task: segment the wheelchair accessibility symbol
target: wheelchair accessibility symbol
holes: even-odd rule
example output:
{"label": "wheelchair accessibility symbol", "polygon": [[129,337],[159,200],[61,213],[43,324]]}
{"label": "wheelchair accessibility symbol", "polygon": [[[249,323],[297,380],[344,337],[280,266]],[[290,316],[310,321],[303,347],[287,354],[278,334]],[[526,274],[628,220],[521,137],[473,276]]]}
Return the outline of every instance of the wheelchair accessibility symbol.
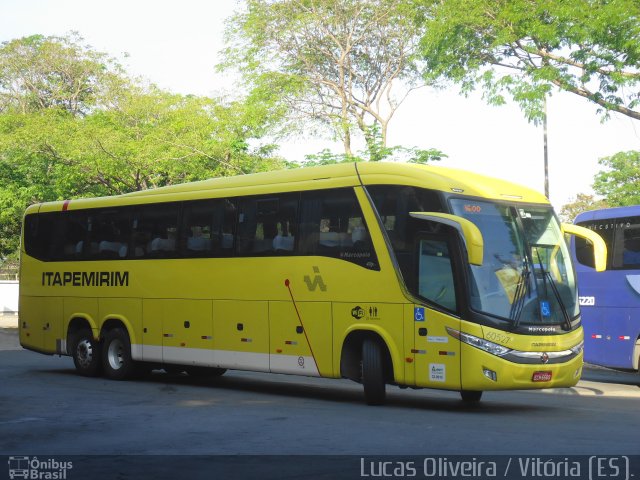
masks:
{"label": "wheelchair accessibility symbol", "polygon": [[416,322],[420,322],[425,321],[425,311],[424,307],[414,307],[414,319]]}
{"label": "wheelchair accessibility symbol", "polygon": [[551,316],[551,310],[550,303],[547,301],[541,301],[540,303],[541,315],[545,318],[547,318]]}

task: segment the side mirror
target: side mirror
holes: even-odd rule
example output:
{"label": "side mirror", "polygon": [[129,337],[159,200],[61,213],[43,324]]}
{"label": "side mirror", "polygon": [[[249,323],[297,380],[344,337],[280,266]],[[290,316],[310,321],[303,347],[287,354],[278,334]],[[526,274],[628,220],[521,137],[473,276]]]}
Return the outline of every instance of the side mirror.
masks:
{"label": "side mirror", "polygon": [[573,235],[584,239],[590,242],[593,247],[594,261],[595,268],[598,273],[606,270],[607,252],[607,248],[606,244],[600,235],[589,229],[575,225],[563,223],[562,228],[563,233]]}
{"label": "side mirror", "polygon": [[462,217],[450,214],[435,212],[410,212],[410,216],[417,219],[440,223],[454,228],[458,231],[464,241],[470,264],[481,266],[483,262],[483,247],[484,243],[482,234],[476,225],[472,222]]}

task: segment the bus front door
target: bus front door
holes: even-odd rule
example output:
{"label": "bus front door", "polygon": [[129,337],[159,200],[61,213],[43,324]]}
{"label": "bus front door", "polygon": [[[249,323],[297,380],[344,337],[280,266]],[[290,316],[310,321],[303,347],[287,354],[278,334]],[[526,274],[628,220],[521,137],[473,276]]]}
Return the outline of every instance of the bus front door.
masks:
{"label": "bus front door", "polygon": [[413,360],[415,385],[421,387],[439,388],[456,390],[460,389],[460,342],[448,334],[446,327],[458,330],[460,326],[460,320],[425,306],[414,305],[412,315],[407,320],[413,324],[413,346],[410,350],[410,356]]}

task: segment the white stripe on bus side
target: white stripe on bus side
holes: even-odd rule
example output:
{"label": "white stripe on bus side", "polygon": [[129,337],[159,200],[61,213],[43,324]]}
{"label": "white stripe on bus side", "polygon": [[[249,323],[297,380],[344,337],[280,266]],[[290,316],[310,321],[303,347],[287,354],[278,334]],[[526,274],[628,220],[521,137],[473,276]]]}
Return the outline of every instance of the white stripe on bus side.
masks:
{"label": "white stripe on bus side", "polygon": [[277,373],[295,374],[307,376],[320,376],[312,356],[302,356],[278,354],[269,355],[264,353],[244,352],[176,347],[168,347],[141,345],[132,345],[132,357],[136,360],[184,365],[191,365]]}

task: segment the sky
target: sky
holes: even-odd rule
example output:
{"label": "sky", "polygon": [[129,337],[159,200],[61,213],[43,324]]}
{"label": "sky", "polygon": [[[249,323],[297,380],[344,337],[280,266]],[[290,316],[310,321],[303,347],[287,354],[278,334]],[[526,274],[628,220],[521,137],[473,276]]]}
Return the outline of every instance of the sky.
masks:
{"label": "sky", "polygon": [[[107,53],[122,62],[133,76],[141,76],[162,88],[177,93],[214,96],[234,88],[232,77],[214,71],[223,47],[224,20],[237,8],[236,0],[127,0],[0,0],[0,42],[34,34],[61,35],[76,31],[96,50]],[[529,124],[515,104],[498,107],[487,106],[479,93],[465,98],[454,85],[444,90],[421,89],[412,93],[397,112],[389,127],[389,145],[439,149],[449,156],[438,165],[469,170],[500,178],[544,192],[543,128]],[[557,210],[581,193],[592,194],[593,177],[601,168],[597,160],[621,151],[640,150],[640,122],[618,114],[602,124],[594,106],[572,94],[553,93],[548,102],[548,141],[550,200]],[[300,138],[281,143],[280,154],[290,160],[303,160],[305,156],[329,147],[339,154],[341,145],[317,138]]]}

